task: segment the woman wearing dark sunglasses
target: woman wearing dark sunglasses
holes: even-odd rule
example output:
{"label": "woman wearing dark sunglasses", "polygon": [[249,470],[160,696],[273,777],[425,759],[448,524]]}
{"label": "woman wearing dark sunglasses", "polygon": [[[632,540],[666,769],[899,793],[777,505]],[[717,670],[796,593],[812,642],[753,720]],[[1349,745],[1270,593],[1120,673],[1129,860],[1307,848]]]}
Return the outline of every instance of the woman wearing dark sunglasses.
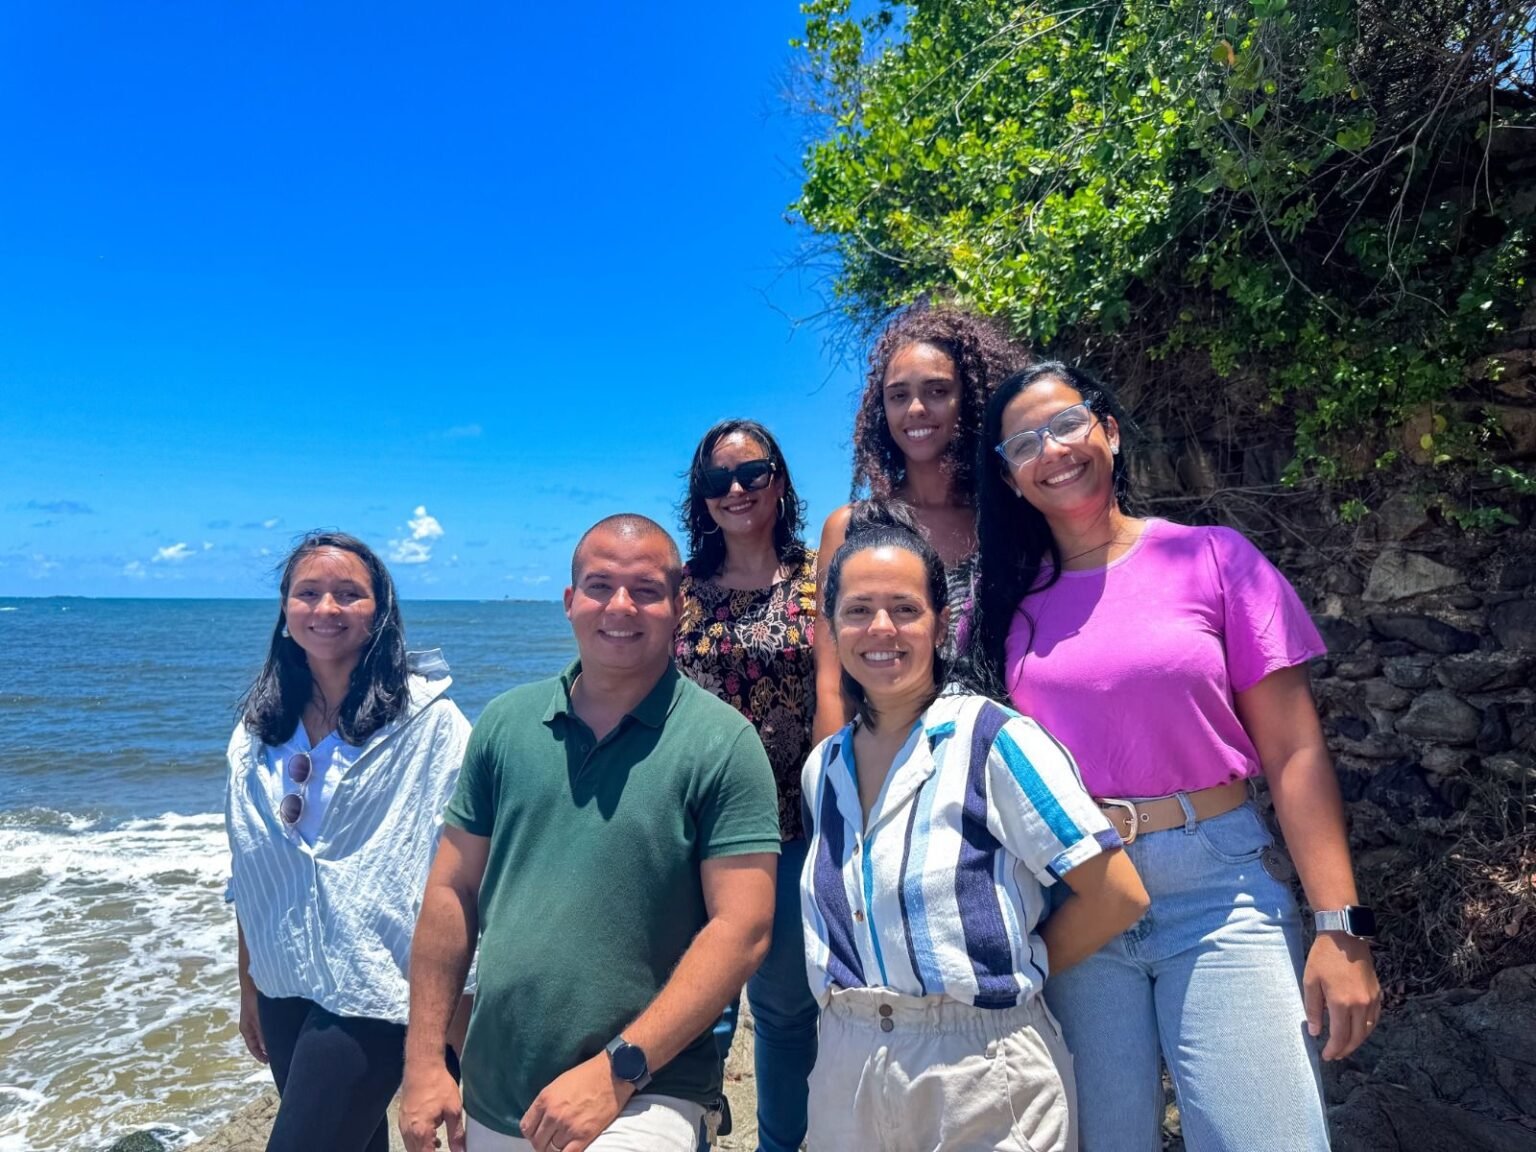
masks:
{"label": "woman wearing dark sunglasses", "polygon": [[[1002,379],[1029,361],[1028,354],[980,317],[955,309],[917,306],[900,313],[883,331],[871,351],[865,389],[856,414],[852,495],[906,504],[944,563],[949,577],[951,630],[962,628],[970,589],[971,561],[976,547],[973,472],[977,435],[987,398]],[[841,668],[826,630],[817,637],[815,741],[833,734],[853,717],[841,693]],[[817,579],[825,581],[825,567],[846,537],[852,504],[843,506],[827,517],[820,541],[821,568]]]}
{"label": "woman wearing dark sunglasses", "polygon": [[[1183,1136],[1191,1152],[1231,1149],[1326,1150],[1328,1138],[1312,1040],[1328,1025],[1324,1059],[1341,1059],[1365,1040],[1378,1017],[1380,994],[1368,943],[1374,920],[1357,899],[1339,790],[1310,691],[1306,663],[1325,647],[1291,585],[1244,536],[1228,528],[1187,526],[1127,515],[1121,412],[1111,392],[1078,368],[1045,362],[1006,379],[987,405],[978,470],[979,559],[969,655],[990,691],[1040,722],[1072,749],[1088,791],[1121,836],[1152,900],[1150,917],[1044,987],[1075,1059],[1083,1152],[1154,1152],[1164,1107],[1158,1062],[1166,1063],[1179,1099]],[[1248,781],[1262,773],[1319,929],[1302,968],[1302,933],[1287,860],[1253,806]]]}
{"label": "woman wearing dark sunglasses", "polygon": [[393,582],[379,558],[361,541],[338,532],[308,535],[285,560],[280,585],[280,609],[264,666],[244,699],[242,720],[230,741],[226,815],[232,859],[228,897],[237,913],[240,1033],[253,1057],[270,1065],[281,1099],[268,1151],[388,1152],[386,1109],[401,1081],[408,996],[405,968],[420,898],[441,825],[439,815],[457,776],[470,726],[446,693],[451,681],[438,653],[407,654]]}
{"label": "woman wearing dark sunglasses", "polygon": [[[688,473],[688,490],[681,511],[691,550],[682,585],[683,608],[677,635],[676,660],[681,672],[741,711],[761,737],[777,779],[782,846],[778,865],[777,904],[769,954],[746,988],[754,1018],[759,1147],[766,1152],[798,1149],[806,1131],[807,1079],[815,1060],[817,1008],[807,983],[797,889],[806,846],[801,822],[800,775],[810,744],[814,683],[812,625],[815,615],[815,553],[804,546],[800,528],[803,512],[778,443],[763,425],[747,420],[725,420],[711,428],[700,441]],[[734,1027],[734,1010],[729,1010],[719,1030],[725,1048]]]}

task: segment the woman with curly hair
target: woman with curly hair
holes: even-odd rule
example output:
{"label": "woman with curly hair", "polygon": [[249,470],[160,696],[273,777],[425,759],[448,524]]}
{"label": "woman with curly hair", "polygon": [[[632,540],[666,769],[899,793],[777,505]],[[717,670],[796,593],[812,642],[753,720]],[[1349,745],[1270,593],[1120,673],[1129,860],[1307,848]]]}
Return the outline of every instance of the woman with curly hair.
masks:
{"label": "woman with curly hair", "polygon": [[[681,513],[690,551],[681,589],[683,604],[676,641],[676,662],[682,673],[739,710],[755,727],[769,756],[778,786],[782,846],[778,865],[777,903],[770,952],[746,988],[754,1019],[759,1148],[769,1152],[798,1149],[806,1133],[807,1080],[816,1055],[817,1008],[807,983],[797,891],[806,845],[801,820],[800,773],[809,749],[815,675],[811,636],[815,610],[815,553],[805,547],[800,533],[803,510],[778,443],[766,428],[754,421],[731,418],[709,428],[694,453]],[[727,1050],[736,1017],[729,1008],[716,1032]]]}
{"label": "woman with curly hair", "polygon": [[[1030,357],[989,322],[967,312],[946,307],[913,307],[897,315],[886,327],[871,350],[865,388],[855,418],[852,496],[906,503],[946,567],[949,579],[952,628],[959,623],[969,588],[971,562],[975,549],[974,476],[977,436],[987,398],[1000,381],[1029,362]],[[828,634],[817,637],[815,742],[839,730],[852,716],[840,688],[840,667]],[[833,511],[824,524],[819,551],[824,567],[845,539],[852,504]]]}
{"label": "woman with curly hair", "polygon": [[[1044,724],[1073,750],[1089,793],[1120,834],[1153,902],[1150,916],[1044,987],[1075,1060],[1084,1152],[1154,1152],[1164,1106],[1158,1064],[1165,1063],[1178,1098],[1184,1139],[1191,1152],[1326,1150],[1328,1137],[1313,1040],[1328,1026],[1323,1059],[1342,1059],[1364,1041],[1378,1018],[1380,994],[1369,945],[1375,917],[1358,902],[1340,794],[1309,686],[1306,663],[1325,649],[1291,584],[1244,536],[1226,527],[1187,526],[1126,513],[1125,417],[1110,390],[1077,367],[1048,361],[1005,380],[987,404],[977,497],[979,546],[974,610],[967,638],[971,668],[991,693]],[[1262,773],[1319,929],[1303,963],[1301,925],[1290,882],[1293,868],[1255,809],[1248,785]]]}

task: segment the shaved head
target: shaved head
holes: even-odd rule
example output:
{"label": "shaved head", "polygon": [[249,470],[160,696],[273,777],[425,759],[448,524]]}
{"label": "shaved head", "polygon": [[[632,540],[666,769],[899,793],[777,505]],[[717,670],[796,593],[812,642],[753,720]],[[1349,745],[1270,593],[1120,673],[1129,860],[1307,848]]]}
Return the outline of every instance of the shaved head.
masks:
{"label": "shaved head", "polygon": [[572,555],[571,568],[571,580],[573,585],[580,583],[580,573],[589,541],[600,535],[619,543],[659,543],[664,545],[667,558],[665,572],[670,591],[675,595],[680,587],[682,575],[682,558],[674,540],[662,526],[647,517],[633,513],[621,513],[606,517],[589,528],[580,538]]}

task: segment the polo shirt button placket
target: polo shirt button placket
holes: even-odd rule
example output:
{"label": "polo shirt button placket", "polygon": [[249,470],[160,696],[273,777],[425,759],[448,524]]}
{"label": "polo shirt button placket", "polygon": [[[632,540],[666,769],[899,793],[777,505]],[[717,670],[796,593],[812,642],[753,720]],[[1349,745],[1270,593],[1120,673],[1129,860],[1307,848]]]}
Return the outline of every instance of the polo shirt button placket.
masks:
{"label": "polo shirt button placket", "polygon": [[891,1032],[894,1028],[894,1023],[891,1018],[892,1014],[892,1007],[888,1004],[881,1004],[878,1010],[880,1017],[880,1027],[883,1032]]}

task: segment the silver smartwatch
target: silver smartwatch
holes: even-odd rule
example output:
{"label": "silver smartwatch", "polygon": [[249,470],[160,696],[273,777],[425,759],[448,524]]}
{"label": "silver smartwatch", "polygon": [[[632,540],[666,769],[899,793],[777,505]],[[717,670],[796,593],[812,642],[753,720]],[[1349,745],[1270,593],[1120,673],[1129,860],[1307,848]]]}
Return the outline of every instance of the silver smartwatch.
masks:
{"label": "silver smartwatch", "polygon": [[1367,940],[1373,939],[1377,931],[1376,917],[1373,909],[1367,906],[1349,905],[1338,910],[1314,912],[1315,926],[1318,932],[1332,931]]}

